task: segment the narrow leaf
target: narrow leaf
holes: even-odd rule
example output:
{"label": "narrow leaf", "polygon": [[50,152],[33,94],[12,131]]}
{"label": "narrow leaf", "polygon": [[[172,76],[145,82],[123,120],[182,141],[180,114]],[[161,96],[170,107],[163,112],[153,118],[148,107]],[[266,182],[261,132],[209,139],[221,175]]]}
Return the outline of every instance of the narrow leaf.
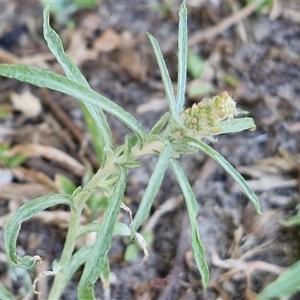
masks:
{"label": "narrow leaf", "polygon": [[254,130],[256,127],[254,122],[252,118],[246,117],[244,118],[240,118],[229,120],[223,121],[218,124],[221,128],[221,130],[220,134],[229,133],[233,133],[242,131],[250,129],[250,130]]}
{"label": "narrow leaf", "polygon": [[[192,51],[188,51],[187,62],[187,72],[190,74],[193,79],[200,78],[203,73],[205,69],[205,60],[201,58],[201,56]],[[190,91],[191,89],[191,87],[189,88],[189,94],[193,94],[197,95],[197,90],[200,91],[203,89],[204,84],[199,85],[193,86],[192,91]]]}
{"label": "narrow leaf", "polygon": [[153,172],[150,178],[146,189],[143,196],[137,212],[134,218],[132,226],[132,232],[136,232],[144,221],[148,218],[150,211],[152,205],[162,182],[165,172],[169,164],[169,160],[172,154],[172,148],[170,144],[166,144],[165,147],[160,154]]}
{"label": "narrow leaf", "polygon": [[123,158],[124,156],[124,161],[127,162],[130,158],[132,146],[130,137],[126,136],[125,138],[124,149]]}
{"label": "narrow leaf", "polygon": [[[44,22],[43,26],[44,32],[44,37],[50,50],[56,58],[64,70],[67,77],[73,81],[78,83],[88,88],[90,87],[87,81],[83,75],[78,68],[65,53],[63,47],[62,42],[57,33],[50,27],[49,18],[49,4],[44,10]],[[109,127],[104,114],[101,109],[96,110],[88,103],[81,103],[81,108],[83,112],[87,126],[91,135],[92,141],[96,152],[99,159],[102,160],[103,158],[103,151],[104,145],[113,148],[113,141]]]}
{"label": "narrow leaf", "polygon": [[[130,236],[131,234],[130,228],[126,224],[118,222],[116,222],[115,225],[114,230],[114,234],[117,234],[123,236]],[[87,233],[95,232],[97,231],[99,227],[99,223],[89,223],[89,224],[81,226],[79,229],[78,235],[77,236],[79,237]]]}
{"label": "narrow leaf", "polygon": [[144,136],[144,130],[142,126],[132,115],[116,104],[107,98],[90,89],[67,78],[49,71],[42,70],[34,67],[30,67],[22,65],[12,65],[0,64],[0,75],[5,77],[12,78],[41,87],[47,88],[67,94],[78,99],[86,104],[90,104],[90,108],[95,111],[100,108],[116,117],[127,126],[132,129],[135,134],[142,140]]}
{"label": "narrow leaf", "polygon": [[192,138],[188,138],[190,141],[190,145],[193,146],[203,152],[214,160],[233,178],[240,186],[243,191],[249,198],[253,204],[257,212],[257,213],[261,214],[262,213],[259,200],[251,188],[250,188],[245,180],[229,162],[220,154],[211,147],[206,144],[205,143],[198,140]]}
{"label": "narrow leaf", "polygon": [[178,163],[175,159],[171,159],[170,161],[172,169],[175,175],[183,193],[186,203],[191,226],[192,238],[192,245],[194,257],[199,271],[201,275],[203,288],[206,288],[209,280],[209,271],[205,255],[205,250],[199,236],[198,227],[197,217],[198,213],[198,205],[194,193],[186,176],[184,172]]}
{"label": "narrow leaf", "polygon": [[283,220],[279,222],[284,226],[289,227],[296,226],[300,226],[300,216],[299,214],[294,216],[293,216],[289,218],[287,220]]}
{"label": "narrow leaf", "polygon": [[64,283],[65,287],[67,285],[74,274],[79,268],[82,264],[83,265],[90,256],[91,250],[92,250],[92,246],[84,246],[82,247],[74,253],[67,267],[64,271],[65,275],[64,279]]}
{"label": "narrow leaf", "polygon": [[90,255],[86,263],[78,288],[78,299],[95,299],[93,288],[96,281],[99,277],[101,272],[105,266],[107,257],[107,253],[110,248],[112,238],[116,221],[120,208],[123,198],[127,182],[127,178],[126,169],[119,167],[119,174],[117,182],[108,206],[105,212],[102,220],[98,227],[96,240],[90,253]]}
{"label": "narrow leaf", "polygon": [[4,235],[4,242],[7,255],[11,262],[16,266],[28,269],[32,267],[37,259],[37,257],[25,256],[21,258],[17,256],[16,251],[16,243],[19,232],[20,231],[22,222],[29,219],[36,214],[50,207],[60,204],[64,204],[68,205],[73,208],[72,200],[70,196],[64,195],[60,195],[56,194],[54,195],[48,195],[37,198],[26,203],[17,210],[10,219],[7,224]]}
{"label": "narrow leaf", "polygon": [[[86,261],[89,258],[91,250],[92,250],[92,246],[83,246],[73,254],[66,268],[63,270],[64,274],[60,281],[60,289],[63,290],[65,289],[72,277],[75,273]],[[57,272],[61,270],[62,268],[59,262],[55,261],[54,261],[52,265],[53,272]]]}
{"label": "narrow leaf", "polygon": [[131,232],[129,227],[127,227],[129,226],[123,223],[117,222],[116,221],[114,229],[114,233],[122,236],[130,236]]}
{"label": "narrow leaf", "polygon": [[103,284],[104,292],[104,294],[109,295],[110,289],[109,291],[110,285],[110,279],[109,281],[110,275],[110,265],[108,257],[107,256],[105,264],[101,272],[100,277],[101,275],[101,280]]}
{"label": "narrow leaf", "polygon": [[155,53],[156,59],[159,66],[161,75],[163,82],[169,106],[169,108],[171,116],[175,116],[179,114],[176,113],[176,105],[174,93],[171,80],[164,59],[157,41],[156,40],[152,35],[148,33],[149,38]]}
{"label": "narrow leaf", "polygon": [[150,136],[151,134],[154,135],[159,134],[160,132],[164,127],[167,123],[169,119],[169,114],[168,112],[164,114],[161,118],[153,127],[150,132]]}
{"label": "narrow leaf", "polygon": [[44,10],[43,17],[44,17],[43,28],[44,37],[50,50],[65,71],[67,77],[73,81],[78,83],[86,87],[90,87],[87,81],[79,69],[71,60],[65,53],[62,42],[60,38],[56,32],[51,28],[49,21],[50,18],[49,13],[49,5],[47,5]]}
{"label": "narrow leaf", "polygon": [[178,45],[178,72],[177,95],[177,114],[180,114],[183,109],[184,104],[185,100],[186,80],[187,64],[187,35],[188,37],[187,28],[187,16],[186,1],[184,0],[181,6],[179,13],[179,22]]}
{"label": "narrow leaf", "polygon": [[0,299],[11,300],[15,300],[15,299],[11,294],[4,286],[0,285]]}
{"label": "narrow leaf", "polygon": [[279,276],[275,281],[271,283],[259,294],[258,295],[258,299],[268,299],[282,297],[288,297],[295,293],[296,291],[300,290],[300,260],[299,260],[290,267]]}

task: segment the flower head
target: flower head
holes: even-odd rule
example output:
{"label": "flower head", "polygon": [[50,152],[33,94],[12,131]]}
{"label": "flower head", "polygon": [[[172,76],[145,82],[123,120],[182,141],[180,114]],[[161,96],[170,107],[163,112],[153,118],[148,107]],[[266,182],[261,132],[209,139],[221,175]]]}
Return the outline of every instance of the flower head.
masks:
{"label": "flower head", "polygon": [[236,103],[226,91],[214,97],[192,105],[192,107],[185,110],[180,116],[186,129],[185,134],[190,134],[204,137],[220,133],[222,129],[219,125],[219,122],[227,119],[231,119],[237,114]]}

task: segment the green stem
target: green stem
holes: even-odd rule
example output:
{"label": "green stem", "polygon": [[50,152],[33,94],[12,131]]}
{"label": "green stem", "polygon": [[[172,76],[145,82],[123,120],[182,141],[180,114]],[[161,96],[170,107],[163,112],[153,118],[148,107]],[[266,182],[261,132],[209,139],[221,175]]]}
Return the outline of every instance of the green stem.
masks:
{"label": "green stem", "polygon": [[[73,201],[75,208],[71,212],[70,222],[65,244],[61,258],[59,262],[60,269],[55,277],[53,285],[49,295],[49,299],[59,299],[67,283],[65,271],[66,270],[74,251],[76,240],[78,236],[80,225],[80,218],[83,207],[94,191],[96,191],[104,182],[106,178],[116,172],[117,170],[115,163],[116,160],[123,160],[120,156],[119,159],[115,158],[103,165],[80,192],[74,196]],[[132,156],[135,160],[142,156],[152,153],[159,152],[163,146],[163,141],[155,140],[144,144],[142,148],[138,147],[134,147]]]}
{"label": "green stem", "polygon": [[98,171],[83,189],[73,199],[73,201],[76,209],[71,211],[70,221],[69,228],[61,258],[59,262],[60,267],[59,271],[55,277],[53,285],[49,295],[49,299],[59,299],[67,283],[65,276],[66,276],[65,271],[69,263],[75,248],[76,238],[77,240],[80,224],[80,218],[83,207],[85,203],[89,198],[93,192],[99,188],[99,182],[103,181],[109,175],[115,172],[116,168],[113,163],[108,163],[102,168],[98,170]]}
{"label": "green stem", "polygon": [[66,270],[72,256],[74,250],[77,237],[77,233],[79,229],[80,223],[80,219],[81,211],[72,210],[71,212],[69,229],[67,235],[66,240],[62,254],[59,264],[61,268],[58,273],[55,277],[53,285],[49,295],[49,299],[59,299],[67,283],[65,279],[65,275],[64,271]]}

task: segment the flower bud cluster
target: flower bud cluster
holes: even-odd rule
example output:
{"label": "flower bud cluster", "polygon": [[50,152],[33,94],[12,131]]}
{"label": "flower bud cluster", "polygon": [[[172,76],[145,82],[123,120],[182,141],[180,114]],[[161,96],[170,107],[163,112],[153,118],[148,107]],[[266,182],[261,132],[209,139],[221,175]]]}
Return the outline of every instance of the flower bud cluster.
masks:
{"label": "flower bud cluster", "polygon": [[219,95],[193,105],[192,107],[185,110],[180,116],[187,130],[186,134],[195,134],[198,136],[209,136],[215,134],[221,133],[221,127],[219,126],[219,122],[227,119],[231,119],[237,114],[236,103],[229,94],[225,91]]}

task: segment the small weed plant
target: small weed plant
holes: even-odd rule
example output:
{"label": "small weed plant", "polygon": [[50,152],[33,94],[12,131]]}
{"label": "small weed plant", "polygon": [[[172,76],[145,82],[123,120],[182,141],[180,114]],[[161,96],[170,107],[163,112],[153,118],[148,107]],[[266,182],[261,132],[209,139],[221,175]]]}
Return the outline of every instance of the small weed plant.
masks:
{"label": "small weed plant", "polygon": [[[159,46],[154,37],[148,33],[159,66],[169,106],[169,110],[148,133],[131,114],[110,100],[92,90],[82,73],[66,55],[59,37],[49,24],[49,7],[44,9],[44,37],[50,50],[64,69],[66,76],[62,76],[49,71],[22,65],[0,65],[0,75],[70,95],[82,102],[95,123],[99,132],[98,145],[102,145],[98,155],[102,165],[85,186],[78,186],[72,195],[58,194],[42,196],[26,203],[17,210],[8,222],[5,230],[4,239],[7,256],[12,264],[21,268],[29,269],[42,260],[39,256],[18,256],[16,249],[17,238],[23,221],[28,220],[36,214],[53,206],[61,204],[69,206],[70,212],[70,220],[64,248],[60,259],[54,262],[51,270],[39,275],[33,286],[39,278],[50,275],[55,277],[48,299],[59,299],[68,283],[78,268],[84,267],[77,289],[78,299],[95,299],[94,286],[99,277],[104,282],[108,282],[109,269],[108,254],[114,234],[126,236],[135,241],[144,249],[145,259],[148,255],[144,239],[138,230],[149,215],[151,207],[162,182],[166,169],[170,167],[178,182],[185,200],[191,226],[191,244],[195,260],[201,276],[203,288],[207,286],[209,279],[209,272],[204,249],[199,235],[197,218],[198,210],[197,202],[189,181],[177,159],[182,155],[202,151],[213,159],[229,173],[252,202],[258,213],[262,213],[257,197],[234,167],[206,143],[213,140],[216,135],[241,131],[255,128],[253,119],[243,116],[246,112],[237,109],[235,101],[226,92],[188,108],[184,108],[186,84],[187,56],[187,14],[185,0],[181,6],[179,14],[178,51],[178,81],[175,95],[170,78]],[[122,202],[126,188],[128,169],[143,167],[139,160],[144,155],[156,154],[158,158],[139,205],[138,209],[129,225],[116,221],[120,209],[128,209]],[[99,190],[105,191],[109,197],[101,222],[92,221],[88,224],[81,224],[80,220],[85,206],[92,195]],[[132,130],[133,136],[127,136],[123,145],[116,148],[104,112],[111,114]],[[94,244],[75,249],[77,238],[93,231],[96,236]],[[2,295],[10,299],[5,289],[1,288]]]}

